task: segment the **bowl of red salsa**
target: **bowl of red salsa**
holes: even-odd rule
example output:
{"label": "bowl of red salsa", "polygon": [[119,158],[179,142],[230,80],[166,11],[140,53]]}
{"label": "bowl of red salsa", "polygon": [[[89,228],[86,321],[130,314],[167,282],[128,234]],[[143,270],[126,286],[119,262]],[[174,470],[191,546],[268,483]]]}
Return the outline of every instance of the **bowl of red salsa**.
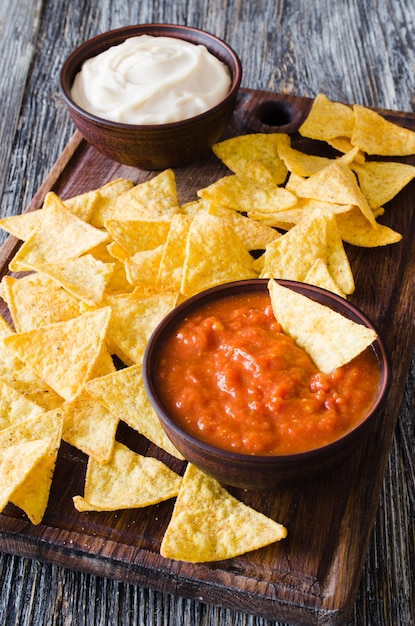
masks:
{"label": "bowl of red salsa", "polygon": [[[187,460],[224,484],[250,489],[265,489],[310,478],[340,464],[360,447],[383,406],[390,382],[390,367],[386,348],[378,334],[372,344],[350,362],[327,373],[319,371],[310,356],[283,331],[273,312],[267,279],[252,279],[217,286],[195,295],[176,307],[157,327],[149,340],[143,362],[143,377],[148,396],[168,437]],[[321,288],[288,280],[277,280],[278,283],[327,306],[353,321],[375,330],[370,320],[356,307],[344,299]]]}

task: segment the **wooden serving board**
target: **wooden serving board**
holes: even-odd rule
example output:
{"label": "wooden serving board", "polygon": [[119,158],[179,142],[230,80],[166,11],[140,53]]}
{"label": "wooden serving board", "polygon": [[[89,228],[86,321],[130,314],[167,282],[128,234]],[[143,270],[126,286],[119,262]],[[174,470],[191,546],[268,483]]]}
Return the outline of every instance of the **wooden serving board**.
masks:
{"label": "wooden serving board", "polygon": [[[381,487],[414,343],[415,251],[415,211],[411,208],[415,189],[412,182],[388,205],[381,221],[404,235],[400,243],[378,249],[346,248],[355,277],[356,291],[351,299],[376,324],[390,351],[393,379],[387,405],[377,421],[372,435],[345,466],[331,474],[298,487],[269,492],[230,490],[242,501],[284,524],[288,530],[288,537],[279,543],[234,559],[203,565],[171,561],[160,557],[159,547],[173,508],[173,500],[148,508],[112,513],[77,513],[71,497],[82,493],[87,456],[63,442],[61,447],[47,510],[41,525],[33,526],[19,509],[9,504],[0,517],[0,550],[21,555],[183,596],[272,619],[300,625],[326,624],[333,625],[344,623],[353,607],[379,500]],[[154,172],[140,171],[108,160],[86,144],[77,131],[27,209],[32,210],[40,207],[47,191],[53,190],[64,199],[100,186],[120,176],[141,182],[154,176]],[[290,132],[294,147],[323,155],[323,146],[300,137],[295,131],[308,112],[312,100],[298,97],[242,89],[236,110],[228,130],[228,136],[253,132]],[[210,152],[192,165],[175,170],[180,202],[196,199],[196,190],[230,172]],[[148,450],[179,472],[183,472],[183,463],[171,459],[122,424],[117,437],[139,452]],[[2,275],[20,243],[10,236],[0,252]],[[391,121],[415,130],[415,114],[381,111]],[[405,158],[406,162],[415,163],[415,158]],[[2,314],[9,315],[3,305]]]}

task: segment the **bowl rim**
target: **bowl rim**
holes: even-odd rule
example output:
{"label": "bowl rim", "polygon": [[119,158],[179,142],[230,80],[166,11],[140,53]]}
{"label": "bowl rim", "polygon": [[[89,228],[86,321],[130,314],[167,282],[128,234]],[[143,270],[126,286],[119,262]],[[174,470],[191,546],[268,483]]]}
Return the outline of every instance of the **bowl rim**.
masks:
{"label": "bowl rim", "polygon": [[[93,123],[122,130],[149,131],[154,133],[155,129],[161,132],[171,130],[187,125],[197,124],[202,120],[213,115],[236,97],[239,90],[242,78],[242,66],[240,58],[233,48],[224,40],[209,32],[199,28],[179,24],[150,22],[133,24],[103,32],[85,41],[78,46],[66,57],[59,74],[59,85],[61,94],[67,105],[79,115]],[[215,105],[203,112],[191,117],[163,124],[131,124],[109,120],[91,113],[82,108],[72,99],[70,91],[76,72],[80,70],[83,62],[114,45],[122,43],[110,43],[99,52],[83,57],[80,62],[76,63],[77,56],[84,51],[109,37],[114,38],[126,34],[123,40],[139,35],[134,33],[138,29],[143,34],[147,31],[166,30],[166,35],[194,43],[198,45],[195,41],[180,35],[179,33],[189,33],[198,36],[204,36],[222,47],[233,60],[234,67],[222,59],[220,59],[228,68],[231,75],[231,85],[226,96]],[[66,75],[72,65],[79,65],[73,73],[71,86],[66,79]],[[212,55],[219,57],[206,46]]]}
{"label": "bowl rim", "polygon": [[254,278],[226,283],[209,288],[190,297],[178,305],[165,316],[153,331],[147,343],[142,362],[142,373],[144,386],[147,396],[153,407],[162,426],[164,421],[168,423],[169,428],[179,437],[187,441],[192,447],[214,456],[237,463],[254,462],[259,466],[264,468],[277,462],[282,465],[302,464],[303,462],[312,461],[324,453],[334,453],[355,437],[358,431],[365,429],[385,403],[391,380],[391,363],[387,348],[375,325],[363,312],[360,308],[338,295],[323,288],[287,279],[273,279],[279,284],[301,293],[313,294],[319,302],[324,304],[333,303],[332,308],[353,320],[362,323],[377,333],[377,337],[371,345],[381,366],[379,386],[374,403],[365,417],[350,430],[340,437],[329,443],[306,451],[291,454],[275,455],[266,455],[246,454],[220,448],[199,439],[175,423],[164,407],[158,396],[152,373],[152,363],[157,351],[157,342],[183,315],[186,311],[194,309],[200,301],[205,303],[218,297],[225,297],[230,289],[242,292],[249,290],[251,286],[265,288],[270,278]]}

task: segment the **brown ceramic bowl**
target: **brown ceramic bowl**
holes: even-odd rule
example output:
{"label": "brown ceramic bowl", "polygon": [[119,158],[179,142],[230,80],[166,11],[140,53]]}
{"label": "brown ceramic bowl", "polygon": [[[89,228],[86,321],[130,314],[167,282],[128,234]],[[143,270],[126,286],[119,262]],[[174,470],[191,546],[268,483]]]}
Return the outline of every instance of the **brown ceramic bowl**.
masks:
{"label": "brown ceramic bowl", "polygon": [[[88,142],[109,158],[127,165],[154,170],[183,165],[197,159],[221,137],[232,115],[242,76],[241,63],[236,53],[226,43],[209,33],[187,26],[163,24],[138,24],[117,29],[97,36],[78,47],[66,60],[60,73],[60,89],[74,124]],[[84,61],[99,54],[110,47],[121,43],[127,38],[144,34],[155,36],[165,36],[177,38],[196,44],[202,44],[228,67],[231,78],[231,87],[226,97],[218,104],[207,111],[186,120],[158,125],[134,125],[109,121],[93,115],[80,108],[71,97],[72,84]]]}
{"label": "brown ceramic bowl", "polygon": [[[148,396],[168,437],[187,460],[224,484],[249,489],[266,489],[281,485],[290,485],[307,480],[340,465],[355,452],[368,434],[385,401],[390,381],[390,365],[385,347],[380,337],[371,346],[379,363],[380,375],[379,387],[372,408],[365,418],[352,430],[332,443],[310,451],[288,455],[268,456],[261,456],[236,453],[217,448],[198,439],[188,433],[176,423],[163,404],[157,387],[156,376],[159,350],[178,322],[201,305],[231,294],[239,294],[249,291],[267,291],[268,279],[252,279],[223,285],[209,289],[190,298],[177,307],[161,322],[152,335],[148,343],[143,362],[143,377]],[[277,280],[283,285],[330,307],[356,322],[373,329],[373,325],[360,310],[342,298],[318,287],[286,280]]]}

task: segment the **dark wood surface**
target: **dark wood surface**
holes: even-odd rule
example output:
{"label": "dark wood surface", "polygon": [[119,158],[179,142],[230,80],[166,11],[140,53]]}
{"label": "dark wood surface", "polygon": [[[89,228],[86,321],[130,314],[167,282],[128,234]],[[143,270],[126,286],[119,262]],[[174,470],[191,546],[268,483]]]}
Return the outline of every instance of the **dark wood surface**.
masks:
{"label": "dark wood surface", "polygon": [[[72,47],[90,36],[127,23],[157,21],[176,22],[201,27],[227,39],[239,53],[244,67],[243,87],[310,97],[322,90],[332,99],[409,112],[413,109],[415,9],[410,2],[336,3],[326,0],[266,3],[210,2],[141,3],[127,8],[122,1],[102,0],[90,6],[75,0],[66,7],[57,2],[3,0],[1,8],[0,77],[2,84],[2,112],[0,124],[2,216],[25,210],[74,133],[58,93],[57,76],[63,60]],[[29,559],[2,553],[0,563],[1,602],[0,624],[140,624],[267,625],[273,623],[265,617],[248,615],[253,603],[248,597],[230,608],[218,608],[208,602],[195,583],[191,596],[178,576],[174,590],[162,577],[154,575],[152,591],[138,567],[134,584],[122,582],[111,561],[86,567],[84,573],[63,566],[79,567],[77,556],[89,546],[65,545],[65,560],[53,559],[46,542],[34,550],[25,539],[13,539],[21,554],[29,554]],[[365,526],[348,513],[353,532],[338,523],[342,533],[351,538],[350,552],[356,554],[360,546],[363,569],[361,581],[348,625],[414,624],[414,448],[415,441],[413,415],[414,365],[395,388],[396,403],[404,393],[395,428],[393,411],[379,428],[384,435],[378,453],[371,447],[379,472],[364,471],[360,505],[370,519],[379,503],[371,539],[366,552]],[[407,369],[412,354],[413,280],[412,240],[409,235],[405,253],[394,253],[379,274],[390,279],[385,288],[390,297],[399,290],[393,306],[377,308],[375,290],[364,303],[390,333],[392,357],[402,373]],[[344,595],[356,579],[355,570],[349,570],[350,555],[344,543],[343,552],[336,555],[330,580],[338,580],[338,588],[330,591],[336,598]],[[313,514],[317,508],[309,506],[310,533],[304,538],[305,552],[313,548],[313,526],[319,535],[327,520]],[[404,196],[405,216],[393,216],[408,234],[414,231],[410,192]],[[70,190],[64,169],[58,184]],[[383,486],[373,506],[373,498],[384,474]],[[392,443],[387,466],[382,452]],[[318,623],[331,623],[329,616],[321,614]],[[254,578],[261,575],[261,563],[256,563]],[[393,312],[406,322],[397,326]],[[290,614],[281,612],[281,619],[291,620]],[[366,278],[362,270],[357,277],[357,282]],[[261,605],[254,611],[261,615]]]}

